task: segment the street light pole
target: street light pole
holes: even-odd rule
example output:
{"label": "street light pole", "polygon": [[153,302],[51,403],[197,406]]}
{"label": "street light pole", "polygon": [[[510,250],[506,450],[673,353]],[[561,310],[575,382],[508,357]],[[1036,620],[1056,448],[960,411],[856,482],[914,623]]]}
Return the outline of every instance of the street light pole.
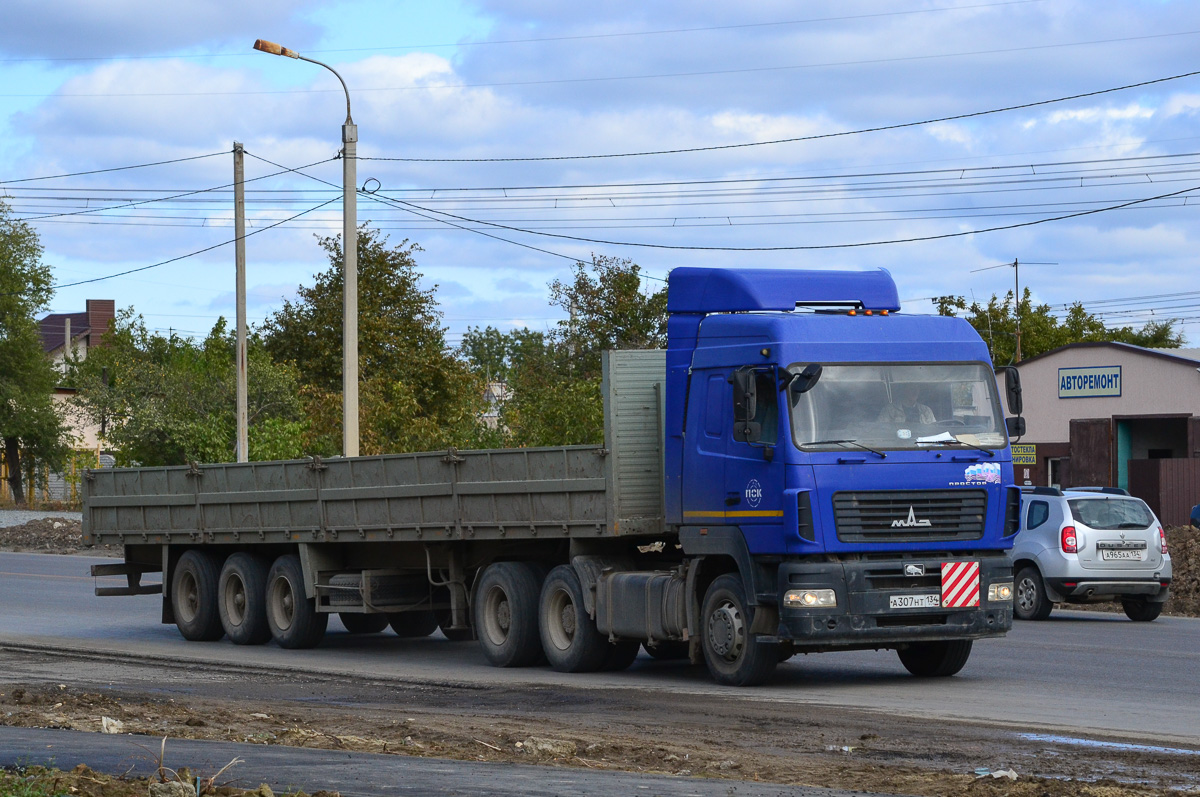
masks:
{"label": "street light pole", "polygon": [[352,120],[348,88],[339,73],[327,64],[301,55],[297,52],[268,41],[257,39],[254,44],[254,49],[268,53],[310,62],[326,68],[338,78],[346,95],[347,116],[342,128],[343,156],[343,277],[344,283],[343,312],[343,455],[349,457],[359,456],[358,332],[357,240],[356,195],[356,151],[358,138],[357,127]]}

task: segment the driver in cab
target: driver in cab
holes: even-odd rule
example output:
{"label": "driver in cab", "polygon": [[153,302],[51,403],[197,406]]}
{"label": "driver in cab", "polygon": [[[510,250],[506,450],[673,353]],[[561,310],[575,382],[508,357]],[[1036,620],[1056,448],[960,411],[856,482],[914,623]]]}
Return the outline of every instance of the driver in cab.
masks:
{"label": "driver in cab", "polygon": [[920,387],[915,383],[900,383],[894,386],[892,393],[893,401],[881,409],[877,421],[884,422],[922,424],[933,424],[936,420],[933,411],[927,406],[918,402]]}

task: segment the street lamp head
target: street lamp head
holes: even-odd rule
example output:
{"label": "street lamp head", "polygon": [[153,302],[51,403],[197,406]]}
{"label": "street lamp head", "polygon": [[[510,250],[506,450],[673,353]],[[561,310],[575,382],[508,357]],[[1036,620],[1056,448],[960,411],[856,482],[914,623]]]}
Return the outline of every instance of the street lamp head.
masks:
{"label": "street lamp head", "polygon": [[295,59],[300,57],[298,52],[294,51],[275,43],[260,39],[256,39],[253,48],[257,50],[271,54],[289,57]]}

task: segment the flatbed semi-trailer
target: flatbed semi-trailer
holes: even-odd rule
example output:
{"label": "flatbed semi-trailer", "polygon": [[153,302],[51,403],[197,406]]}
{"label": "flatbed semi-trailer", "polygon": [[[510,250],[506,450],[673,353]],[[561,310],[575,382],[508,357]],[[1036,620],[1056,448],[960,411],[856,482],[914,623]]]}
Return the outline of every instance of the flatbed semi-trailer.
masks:
{"label": "flatbed semi-trailer", "polygon": [[[887,272],[827,272],[676,269],[670,281],[668,349],[604,353],[605,444],[576,446],[89,471],[84,482],[84,528],[87,541],[124,546],[125,562],[94,566],[94,576],[125,576],[125,585],[98,587],[99,595],[163,593],[162,618],[189,640],[308,647],[319,643],[334,612],[351,632],[426,635],[439,628],[451,639],[477,638],[488,660],[499,667],[547,661],[559,671],[586,671],[627,667],[643,645],[654,655],[702,658],[718,682],[742,685],[762,682],[790,653],[875,648],[895,649],[914,675],[952,675],[965,664],[974,639],[1002,635],[1012,624],[1010,548],[1020,496],[1013,482],[1007,433],[1019,430],[1020,418],[1004,419],[985,345],[960,319],[902,316]],[[1019,414],[1019,386],[1012,385],[1009,409]],[[162,573],[161,585],[141,583],[147,573]]]}

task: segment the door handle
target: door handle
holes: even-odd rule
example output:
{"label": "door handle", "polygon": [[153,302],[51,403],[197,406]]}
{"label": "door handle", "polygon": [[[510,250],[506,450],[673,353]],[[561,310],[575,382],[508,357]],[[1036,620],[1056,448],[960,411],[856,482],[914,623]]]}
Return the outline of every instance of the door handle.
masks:
{"label": "door handle", "polygon": [[739,504],[741,501],[741,492],[728,492],[724,503],[728,506],[733,506]]}

